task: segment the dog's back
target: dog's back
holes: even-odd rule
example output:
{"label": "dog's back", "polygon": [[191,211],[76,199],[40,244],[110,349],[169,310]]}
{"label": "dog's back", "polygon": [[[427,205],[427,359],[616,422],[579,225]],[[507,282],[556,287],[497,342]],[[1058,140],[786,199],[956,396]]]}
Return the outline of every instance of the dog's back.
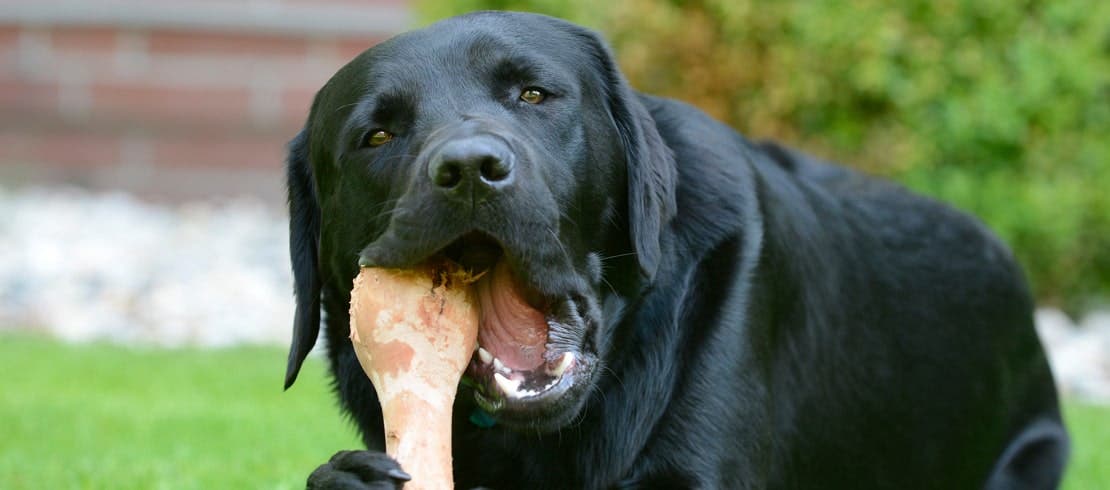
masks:
{"label": "dog's back", "polygon": [[938,202],[912,194],[898,186],[819,161],[774,144],[758,145],[773,164],[758,165],[760,177],[776,183],[765,187],[770,195],[792,186],[790,206],[811,206],[814,229],[799,229],[798,220],[772,217],[783,210],[767,206],[769,247],[775,250],[781,267],[797,273],[776,287],[791,292],[794,303],[780,306],[796,312],[797,324],[784,326],[793,350],[814,355],[790,359],[798,365],[778,372],[781,395],[798,409],[777,422],[798,435],[787,446],[783,478],[816,472],[831,483],[846,477],[840,486],[849,487],[859,475],[873,475],[880,487],[910,478],[940,488],[1054,488],[1059,482],[1069,446],[1061,420],[1053,379],[1032,321],[1033,304],[1023,274],[1009,250],[977,220]]}

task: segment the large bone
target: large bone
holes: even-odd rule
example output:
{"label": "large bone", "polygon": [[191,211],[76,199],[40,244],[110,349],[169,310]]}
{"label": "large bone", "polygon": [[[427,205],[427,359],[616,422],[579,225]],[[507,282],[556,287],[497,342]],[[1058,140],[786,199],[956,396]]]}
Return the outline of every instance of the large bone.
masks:
{"label": "large bone", "polygon": [[350,314],[351,324],[350,337],[359,362],[375,387],[383,412],[386,452],[397,460],[413,479],[405,485],[406,489],[453,489],[451,445],[452,406],[459,380],[476,347],[479,316],[468,284],[476,279],[452,262],[444,261],[409,270],[363,268],[355,279],[351,297]]}

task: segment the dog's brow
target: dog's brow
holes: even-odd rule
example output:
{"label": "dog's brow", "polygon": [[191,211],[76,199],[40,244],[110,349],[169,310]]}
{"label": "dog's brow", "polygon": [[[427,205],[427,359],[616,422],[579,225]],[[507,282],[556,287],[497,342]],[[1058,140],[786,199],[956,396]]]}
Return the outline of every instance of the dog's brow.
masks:
{"label": "dog's brow", "polygon": [[476,64],[481,64],[486,62],[509,49],[507,45],[501,41],[489,35],[477,35],[471,40],[469,45],[466,50],[466,59],[470,62]]}
{"label": "dog's brow", "polygon": [[499,59],[494,68],[494,75],[497,79],[504,80],[534,80],[539,78],[539,71],[536,67],[537,64],[530,60],[517,56]]}
{"label": "dog's brow", "polygon": [[518,55],[506,57],[499,59],[491,70],[490,75],[494,83],[508,83],[529,84],[536,83],[551,91],[561,93],[566,92],[569,84],[566,80],[567,74],[552,69],[552,62],[535,57]]}
{"label": "dog's brow", "polygon": [[412,94],[407,91],[395,89],[385,91],[374,99],[371,112],[371,117],[373,121],[388,121],[395,118],[399,115],[411,112],[415,104]]}

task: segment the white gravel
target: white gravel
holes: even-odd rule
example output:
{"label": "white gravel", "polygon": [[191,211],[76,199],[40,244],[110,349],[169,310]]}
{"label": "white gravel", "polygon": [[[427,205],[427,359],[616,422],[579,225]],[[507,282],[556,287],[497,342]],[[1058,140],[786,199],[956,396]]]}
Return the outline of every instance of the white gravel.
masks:
{"label": "white gravel", "polygon": [[[123,193],[96,194],[74,189],[42,188],[13,191],[0,188],[0,330],[39,330],[68,341],[104,340],[121,343],[166,346],[228,346],[242,343],[287,345],[293,311],[292,284],[287,251],[287,222],[283,211],[249,198],[212,202],[195,202],[171,206],[146,203]],[[1067,396],[1110,403],[1110,310],[1089,313],[1076,322],[1056,309],[1042,308],[1036,314],[1038,331],[1045,342],[1060,388]]]}
{"label": "white gravel", "polygon": [[1110,311],[1097,311],[1087,314],[1077,323],[1058,309],[1042,308],[1036,312],[1037,329],[1048,350],[1048,354],[1060,390],[1067,396],[1106,403],[1110,403]]}
{"label": "white gravel", "polygon": [[242,343],[287,343],[294,309],[287,248],[287,223],[280,210],[270,209],[257,200],[241,199],[218,203],[195,202],[172,207],[147,204],[121,193],[95,195],[71,189],[37,189],[14,192],[0,191],[0,328],[36,328],[70,341],[103,340],[171,346],[224,346]]}

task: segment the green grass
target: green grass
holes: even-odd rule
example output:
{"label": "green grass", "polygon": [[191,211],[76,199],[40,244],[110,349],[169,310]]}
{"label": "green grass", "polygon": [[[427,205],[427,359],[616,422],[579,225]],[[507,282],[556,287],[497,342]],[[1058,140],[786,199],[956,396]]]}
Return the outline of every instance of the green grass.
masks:
{"label": "green grass", "polygon": [[115,489],[303,488],[307,474],[338,449],[360,447],[353,427],[341,416],[325,379],[323,361],[309,359],[297,385],[287,392],[281,391],[285,355],[277,348],[239,348],[223,350],[131,349],[105,345],[67,345],[25,336],[0,335],[0,369],[4,373],[0,407],[0,489],[110,488]]}
{"label": "green grass", "polygon": [[1110,452],[1106,452],[1110,445],[1110,407],[1085,405],[1068,402],[1065,406],[1065,417],[1072,439],[1072,448],[1070,463],[1063,486],[1064,490],[1093,490],[1110,488]]}
{"label": "green grass", "polygon": [[[90,488],[121,489],[302,488],[308,472],[338,449],[360,447],[352,426],[340,416],[328,387],[321,360],[309,359],[296,386],[288,392],[281,391],[285,352],[276,348],[238,348],[222,350],[133,349],[106,345],[67,345],[27,335],[0,335],[0,366],[5,384],[0,394],[0,489]],[[1069,402],[1065,412],[1074,439],[1071,465],[1064,488],[1068,490],[1110,488],[1110,417],[1110,408]]]}

